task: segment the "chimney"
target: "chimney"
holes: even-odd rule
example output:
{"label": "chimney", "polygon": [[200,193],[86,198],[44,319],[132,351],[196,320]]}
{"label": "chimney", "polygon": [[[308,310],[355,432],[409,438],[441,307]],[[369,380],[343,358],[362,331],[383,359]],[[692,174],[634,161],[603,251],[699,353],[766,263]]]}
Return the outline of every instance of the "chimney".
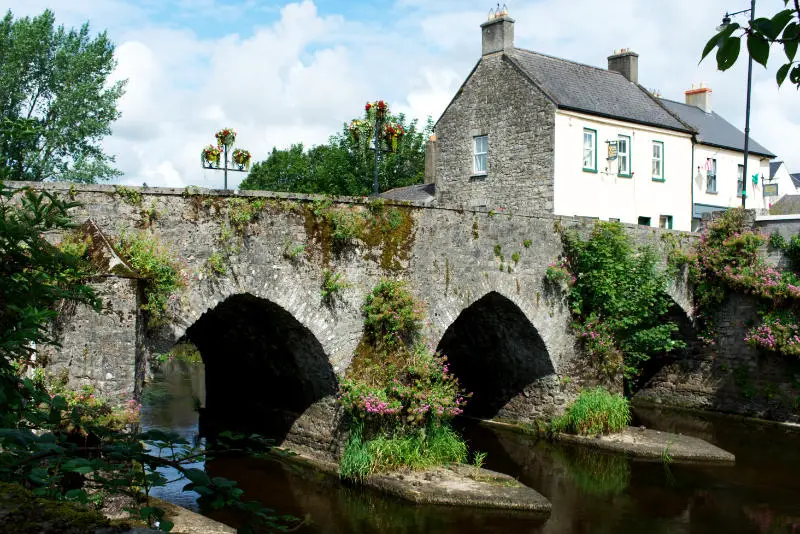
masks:
{"label": "chimney", "polygon": [[624,48],[608,57],[608,70],[615,71],[620,73],[631,82],[638,84],[638,54],[629,49]]}
{"label": "chimney", "polygon": [[499,4],[497,10],[490,10],[488,20],[481,25],[482,31],[482,55],[486,55],[498,52],[508,51],[514,48],[514,20],[508,15],[508,11],[505,5],[500,9]]}
{"label": "chimney", "polygon": [[685,92],[685,104],[695,106],[701,109],[706,113],[711,113],[712,109],[711,104],[711,97],[712,89],[704,86],[702,82],[699,87],[696,88],[693,84],[691,89]]}

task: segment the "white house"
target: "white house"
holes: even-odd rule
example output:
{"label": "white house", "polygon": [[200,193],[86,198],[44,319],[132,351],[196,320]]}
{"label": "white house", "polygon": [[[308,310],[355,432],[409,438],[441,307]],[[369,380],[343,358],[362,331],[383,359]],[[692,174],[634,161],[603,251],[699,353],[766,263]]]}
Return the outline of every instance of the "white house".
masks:
{"label": "white house", "polygon": [[747,171],[748,179],[744,181],[744,134],[738,129],[712,110],[711,101],[712,89],[702,86],[685,91],[685,103],[662,99],[662,103],[685,123],[690,125],[695,131],[691,169],[692,184],[693,230],[697,227],[704,213],[742,206],[742,188],[746,187],[745,207],[749,209],[768,209],[771,201],[769,197],[774,191],[773,187],[763,187],[771,180],[770,160],[776,156],[751,138],[749,142]]}
{"label": "white house", "polygon": [[770,164],[770,170],[769,179],[766,179],[763,188],[765,199],[769,204],[767,208],[774,204],[784,196],[788,194],[798,194],[797,186],[792,176],[789,172],[784,162],[780,161],[772,161]]}
{"label": "white house", "polygon": [[[743,134],[710,109],[710,90],[687,92],[688,104],[658,98],[638,84],[638,54],[625,49],[609,57],[607,70],[514,47],[514,20],[504,12],[482,24],[482,56],[435,125],[436,141],[431,142],[425,189],[398,192],[409,198],[422,193],[439,205],[587,217],[685,230],[691,230],[698,213],[742,204],[735,184],[742,160]],[[768,150],[751,140],[748,174],[760,177],[748,188],[748,207],[765,208],[763,181],[769,174],[769,159],[774,157]]]}

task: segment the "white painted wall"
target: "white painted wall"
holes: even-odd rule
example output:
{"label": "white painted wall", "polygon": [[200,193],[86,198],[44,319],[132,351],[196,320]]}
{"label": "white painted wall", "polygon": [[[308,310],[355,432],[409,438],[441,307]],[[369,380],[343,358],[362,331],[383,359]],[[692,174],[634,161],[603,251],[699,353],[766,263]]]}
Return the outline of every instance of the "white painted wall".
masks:
{"label": "white painted wall", "polygon": [[781,163],[772,180],[766,183],[778,185],[778,196],[766,197],[767,208],[776,203],[779,199],[787,194],[798,194],[785,163],[781,162]]}
{"label": "white painted wall", "polygon": [[[741,207],[741,198],[737,193],[738,165],[743,164],[743,152],[713,147],[701,144],[696,144],[695,149],[693,185],[695,203],[723,207]],[[769,200],[765,201],[763,194],[763,180],[769,177],[769,159],[750,154],[748,158],[746,209],[764,209],[769,207]],[[707,190],[707,173],[705,165],[707,158],[715,158],[717,162],[717,180],[716,193],[712,193]],[[754,186],[752,182],[752,176],[755,172],[759,174],[758,184]]]}
{"label": "white painted wall", "polygon": [[[652,226],[659,226],[659,215],[672,215],[673,229],[690,230],[692,209],[691,171],[692,143],[690,135],[663,129],[647,127],[617,120],[558,110],[555,119],[554,206],[556,215],[597,217],[603,220],[614,218],[626,223],[637,223],[639,216],[650,217]],[[617,140],[619,134],[631,137],[632,178],[617,177],[617,161],[607,161],[607,140]],[[583,133],[585,127],[597,130],[597,173],[583,171]],[[652,141],[664,142],[664,182],[654,181],[652,175]]]}

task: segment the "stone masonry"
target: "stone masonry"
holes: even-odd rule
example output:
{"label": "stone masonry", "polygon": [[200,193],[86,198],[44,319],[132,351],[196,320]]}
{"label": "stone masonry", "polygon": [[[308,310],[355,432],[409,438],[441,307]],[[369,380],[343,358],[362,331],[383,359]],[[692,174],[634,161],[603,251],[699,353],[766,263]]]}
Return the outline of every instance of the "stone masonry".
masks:
{"label": "stone masonry", "polygon": [[[523,423],[560,411],[582,385],[595,384],[599,379],[581,356],[573,334],[563,293],[544,284],[545,269],[563,253],[558,230],[573,228],[588,232],[594,221],[545,215],[537,216],[458,209],[424,208],[408,204],[376,206],[365,199],[334,199],[332,209],[366,216],[382,208],[401,218],[398,229],[372,242],[356,239],[336,251],[316,214],[325,205],[321,198],[275,193],[132,188],[143,194],[139,202],[111,186],[66,186],[62,184],[35,184],[71,196],[82,205],[72,211],[77,223],[91,218],[111,243],[120,233],[142,231],[153,235],[181,262],[188,284],[172,305],[169,326],[149,330],[140,310],[142,281],[111,275],[98,282],[97,288],[105,303],[102,314],[77,308],[60,325],[62,348],[47,355],[52,370],[68,369],[71,384],[93,383],[103,394],[126,398],[140,389],[147,360],[187,337],[197,342],[206,363],[208,410],[229,415],[282,397],[267,394],[271,388],[285,388],[289,414],[286,439],[312,447],[329,449],[335,445],[336,420],[331,377],[344,377],[362,333],[361,303],[381,277],[405,279],[413,293],[425,302],[428,319],[423,333],[431,345],[449,347],[453,371],[479,376],[492,369],[495,377],[524,378],[523,383],[503,384],[493,378],[494,391],[477,391],[485,385],[478,379],[471,386],[486,399],[483,416]],[[629,225],[628,230],[637,242],[650,244],[663,251],[673,243],[691,244],[696,235]],[[326,268],[342,274],[347,285],[329,304],[319,293]],[[259,200],[258,210],[240,232],[225,236],[238,205]],[[214,274],[207,264],[210,257],[221,252],[225,254],[226,274]],[[673,298],[684,311],[690,301],[684,285],[673,286]],[[474,346],[458,342],[469,333]]]}

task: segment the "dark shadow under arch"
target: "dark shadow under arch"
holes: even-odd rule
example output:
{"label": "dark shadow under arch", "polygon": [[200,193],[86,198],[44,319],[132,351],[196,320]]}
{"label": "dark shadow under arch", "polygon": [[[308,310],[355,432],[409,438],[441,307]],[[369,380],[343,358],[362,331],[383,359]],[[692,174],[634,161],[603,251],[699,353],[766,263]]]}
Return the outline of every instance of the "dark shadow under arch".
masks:
{"label": "dark shadow under arch", "polygon": [[464,310],[447,330],[436,349],[448,357],[451,370],[458,378],[463,388],[473,394],[465,409],[465,415],[482,418],[492,418],[512,399],[522,393],[525,387],[538,379],[551,375],[555,372],[544,342],[536,329],[521,310],[510,300],[492,291]]}
{"label": "dark shadow under arch", "polygon": [[312,332],[281,307],[269,301],[245,294],[230,297],[201,316],[186,332],[186,337],[198,347],[205,365],[206,387],[206,405],[201,414],[201,431],[207,434],[226,429],[247,432],[255,432],[280,442],[285,438],[295,420],[314,403],[336,393],[336,378],[322,347]]}

